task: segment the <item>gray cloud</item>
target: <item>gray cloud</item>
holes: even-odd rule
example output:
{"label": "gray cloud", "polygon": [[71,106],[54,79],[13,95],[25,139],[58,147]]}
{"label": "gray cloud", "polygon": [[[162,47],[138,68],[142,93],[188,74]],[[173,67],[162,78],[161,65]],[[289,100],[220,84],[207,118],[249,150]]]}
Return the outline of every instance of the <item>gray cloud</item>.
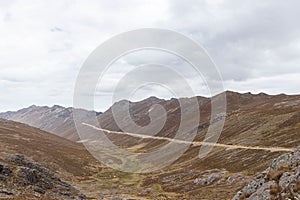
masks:
{"label": "gray cloud", "polygon": [[232,80],[241,81],[259,76],[266,75],[271,76],[284,73],[294,73],[298,66],[299,62],[299,42],[300,32],[299,19],[300,15],[299,11],[300,1],[201,1],[189,1],[190,4],[181,1],[177,1],[172,4],[170,11],[173,17],[167,22],[171,21],[172,25],[165,25],[175,29],[180,30],[191,36],[204,45],[220,69],[225,80]]}
{"label": "gray cloud", "polygon": [[[295,0],[282,1],[236,0],[223,1],[197,0],[183,1],[177,0],[161,1],[157,0],[153,1],[132,0],[126,1],[57,1],[31,1],[0,1],[0,92],[0,111],[14,110],[34,103],[44,105],[60,104],[68,106],[72,106],[73,87],[80,68],[84,61],[93,50],[104,41],[116,34],[134,29],[147,27],[166,28],[185,34],[204,46],[219,68],[224,80],[225,89],[245,92],[292,93],[299,93],[300,57],[300,11],[300,2]],[[141,53],[134,56],[122,59],[114,65],[106,75],[105,80],[96,92],[97,109],[104,110],[112,103],[109,96],[120,78],[130,70],[141,63],[152,62],[167,64],[180,71],[187,79],[198,95],[208,94],[204,84],[182,60],[162,54]],[[154,86],[141,89],[135,98],[142,98],[150,95],[167,96],[165,89]],[[143,77],[140,73],[131,78],[138,80]],[[160,73],[159,76],[169,78],[168,74]]]}

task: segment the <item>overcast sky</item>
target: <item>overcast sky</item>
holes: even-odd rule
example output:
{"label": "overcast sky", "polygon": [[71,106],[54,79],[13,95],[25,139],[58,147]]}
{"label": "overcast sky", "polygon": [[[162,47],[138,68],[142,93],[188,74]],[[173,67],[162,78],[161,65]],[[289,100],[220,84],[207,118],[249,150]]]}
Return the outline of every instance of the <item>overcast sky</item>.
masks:
{"label": "overcast sky", "polygon": [[[149,1],[133,0],[78,1],[74,0],[48,1],[30,1],[0,0],[0,111],[15,110],[34,104],[41,105],[50,105],[57,104],[71,107],[75,82],[81,66],[91,52],[100,44],[113,36],[123,32],[141,28],[155,28],[170,29],[186,35],[201,44],[207,51],[221,72],[226,90],[257,93],[264,92],[271,94],[283,93],[292,94],[300,94],[300,1],[246,0],[226,0],[189,1],[175,0],[153,0]],[[145,62],[155,60],[156,62],[162,60],[164,64],[181,63],[169,55],[164,55],[153,52],[146,52],[120,59],[110,70],[106,76],[104,83],[100,84],[96,93],[96,110],[104,111],[112,104],[108,96],[112,94],[113,86],[129,69],[133,68],[136,60]],[[156,85],[152,87],[144,87],[136,93],[136,99],[154,95],[165,98],[173,95],[164,88]],[[183,70],[198,95],[203,95],[207,94],[201,80],[189,79],[188,70]],[[167,74],[159,74],[168,78]],[[139,73],[139,78],[144,77]]]}

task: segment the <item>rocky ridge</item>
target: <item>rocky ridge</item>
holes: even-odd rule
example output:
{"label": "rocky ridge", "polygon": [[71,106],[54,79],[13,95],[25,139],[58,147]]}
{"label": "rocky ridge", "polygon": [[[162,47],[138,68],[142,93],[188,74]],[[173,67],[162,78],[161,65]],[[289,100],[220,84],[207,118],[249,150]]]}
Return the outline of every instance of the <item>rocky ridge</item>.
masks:
{"label": "rocky ridge", "polygon": [[[73,108],[69,107],[69,108],[62,107],[64,106],[55,105],[51,107],[45,106],[39,106],[34,105],[14,112],[10,111],[8,112],[0,113],[0,118],[14,121],[24,123],[29,125],[40,129],[44,131],[52,133],[59,136],[76,142],[79,138],[76,132],[76,128],[73,119]],[[82,110],[87,118],[95,117],[101,114],[97,112],[93,111]]]}
{"label": "rocky ridge", "polygon": [[255,177],[250,183],[241,190],[234,196],[233,200],[240,200],[244,199],[253,200],[262,200],[269,199],[273,200],[293,199],[300,199],[300,147],[298,147],[295,152],[283,155],[273,160],[270,166],[264,171],[260,174]]}

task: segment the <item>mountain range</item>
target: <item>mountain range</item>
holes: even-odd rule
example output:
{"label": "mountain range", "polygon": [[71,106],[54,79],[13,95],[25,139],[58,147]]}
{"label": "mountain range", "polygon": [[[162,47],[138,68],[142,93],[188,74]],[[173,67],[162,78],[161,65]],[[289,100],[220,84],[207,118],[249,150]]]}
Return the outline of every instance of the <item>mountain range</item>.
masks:
{"label": "mountain range", "polygon": [[[73,119],[73,109],[60,106],[47,107],[31,106],[18,111],[1,113],[0,118],[6,119],[0,121],[1,153],[2,160],[12,155],[21,154],[53,171],[90,198],[119,199],[232,199],[240,189],[244,195],[243,187],[251,183],[251,180],[268,167],[274,159],[288,152],[294,152],[300,143],[300,95],[288,95],[282,94],[276,95],[241,93],[226,91],[227,109],[224,127],[216,146],[205,158],[200,159],[198,155],[200,147],[210,124],[217,120],[211,118],[211,98],[197,97],[200,107],[200,120],[197,129],[197,133],[194,142],[182,156],[171,165],[159,171],[143,174],[129,174],[111,169],[96,161],[84,148],[76,130]],[[101,114],[94,111],[84,111],[88,117],[97,117],[101,127],[112,142],[132,152],[148,152],[168,142],[168,140],[159,140],[155,138],[142,138],[143,133],[133,130],[136,135],[130,134],[119,134],[122,130],[115,121],[112,110],[125,103],[129,104],[130,116],[124,116],[133,119],[136,124],[144,126],[150,123],[149,111],[153,105],[160,105],[167,111],[167,121],[155,137],[172,138],[180,124],[180,107],[178,99],[163,100],[153,96],[138,102],[132,102],[125,100],[116,103],[109,109]],[[190,98],[182,98],[183,101],[188,102]],[[250,199],[251,193],[243,196]],[[86,126],[87,132],[93,127]],[[125,126],[128,121],[124,120]]]}
{"label": "mountain range", "polygon": [[[0,118],[6,119],[27,124],[29,125],[59,136],[70,140],[75,141],[79,139],[77,135],[73,118],[73,108],[66,108],[62,106],[56,105],[51,107],[45,106],[39,106],[33,105],[27,108],[24,108],[15,112],[10,112],[0,113]],[[91,117],[96,115],[100,115],[101,113],[93,111],[89,111],[83,110],[86,114],[87,117]]]}

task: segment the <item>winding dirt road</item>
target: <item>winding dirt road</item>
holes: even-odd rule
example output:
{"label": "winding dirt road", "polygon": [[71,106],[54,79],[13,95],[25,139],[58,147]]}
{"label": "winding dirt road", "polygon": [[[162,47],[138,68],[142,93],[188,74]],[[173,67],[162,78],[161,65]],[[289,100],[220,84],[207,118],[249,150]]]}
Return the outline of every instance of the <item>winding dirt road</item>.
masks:
{"label": "winding dirt road", "polygon": [[245,149],[258,150],[262,150],[274,152],[292,152],[296,149],[292,148],[276,147],[251,146],[235,145],[233,145],[224,144],[218,143],[200,142],[194,141],[196,142],[189,142],[187,141],[170,138],[157,136],[153,136],[145,135],[134,133],[124,132],[112,131],[100,128],[97,127],[86,123],[82,123],[82,124],[91,128],[105,132],[111,134],[125,135],[129,136],[136,137],[143,139],[148,139],[161,140],[178,143],[185,144],[190,144],[196,146],[207,145],[205,146],[223,147],[229,149]]}

